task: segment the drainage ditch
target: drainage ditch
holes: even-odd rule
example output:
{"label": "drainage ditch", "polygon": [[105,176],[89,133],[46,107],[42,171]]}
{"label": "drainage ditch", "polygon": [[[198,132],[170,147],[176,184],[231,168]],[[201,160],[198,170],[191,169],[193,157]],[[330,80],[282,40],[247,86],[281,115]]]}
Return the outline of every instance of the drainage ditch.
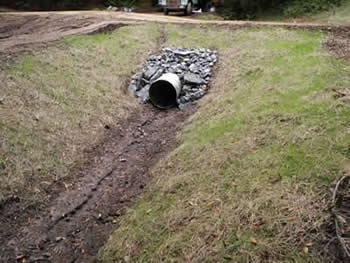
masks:
{"label": "drainage ditch", "polygon": [[[3,239],[4,244],[0,249],[1,258],[0,262],[94,262],[96,254],[119,222],[119,218],[130,205],[136,196],[140,194],[149,180],[149,169],[161,158],[176,145],[175,141],[176,131],[180,130],[186,123],[187,118],[195,111],[196,107],[185,108],[193,104],[207,93],[213,67],[217,61],[217,53],[208,49],[190,49],[164,48],[161,55],[149,57],[142,72],[133,76],[129,88],[141,103],[150,103],[161,109],[169,109],[165,111],[161,111],[149,105],[135,111],[133,115],[118,125],[109,127],[102,144],[91,153],[91,159],[79,172],[78,179],[74,184],[73,189],[62,193],[48,205],[46,209],[19,228],[15,234]],[[183,110],[170,109],[177,106]]]}

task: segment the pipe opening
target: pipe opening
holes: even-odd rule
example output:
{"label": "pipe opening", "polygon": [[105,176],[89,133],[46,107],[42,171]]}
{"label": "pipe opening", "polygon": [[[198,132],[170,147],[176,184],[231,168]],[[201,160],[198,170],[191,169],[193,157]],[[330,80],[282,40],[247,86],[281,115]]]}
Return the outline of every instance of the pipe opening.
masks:
{"label": "pipe opening", "polygon": [[174,86],[169,82],[165,80],[158,80],[152,84],[149,90],[149,94],[151,102],[156,106],[162,109],[168,109],[176,105],[177,103],[177,92]]}

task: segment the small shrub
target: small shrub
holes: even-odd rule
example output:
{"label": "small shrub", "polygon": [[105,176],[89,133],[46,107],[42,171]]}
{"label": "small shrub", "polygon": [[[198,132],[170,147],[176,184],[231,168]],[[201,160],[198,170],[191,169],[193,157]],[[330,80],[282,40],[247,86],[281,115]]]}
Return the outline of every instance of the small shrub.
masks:
{"label": "small shrub", "polygon": [[82,0],[61,0],[56,4],[56,8],[59,9],[73,9],[75,8],[84,6],[85,3],[86,5],[86,1]]}
{"label": "small shrub", "polygon": [[123,7],[125,7],[130,8],[135,6],[136,2],[136,0],[106,0],[105,3],[106,6]]}
{"label": "small shrub", "polygon": [[49,0],[21,0],[15,2],[15,8],[19,9],[30,10],[36,9],[39,10],[45,10],[64,9],[71,9],[83,7],[86,3],[86,0],[61,0],[57,1]]}
{"label": "small shrub", "polygon": [[325,11],[340,5],[344,0],[225,0],[223,8],[221,10],[221,15],[226,19],[250,19],[255,18],[256,14],[261,13],[270,9],[276,10],[280,10],[283,15],[289,17],[295,17],[300,15],[309,14]]}
{"label": "small shrub", "polygon": [[300,15],[317,13],[319,12],[326,11],[330,9],[335,6],[339,6],[341,4],[341,0],[307,0],[309,1],[301,0],[294,0],[287,2],[283,7],[282,5],[283,13],[284,15],[288,17],[295,17]]}
{"label": "small shrub", "polygon": [[224,5],[224,6],[221,13],[222,13],[223,18],[228,20],[235,19],[249,19],[254,18],[255,15],[259,9],[259,6],[258,1],[252,1],[232,0],[225,0]]}

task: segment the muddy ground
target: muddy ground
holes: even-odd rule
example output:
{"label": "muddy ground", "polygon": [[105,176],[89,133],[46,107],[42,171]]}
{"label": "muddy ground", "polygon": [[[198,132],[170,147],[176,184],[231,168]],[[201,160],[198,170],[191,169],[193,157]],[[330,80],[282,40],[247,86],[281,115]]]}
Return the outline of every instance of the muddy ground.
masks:
{"label": "muddy ground", "polygon": [[76,15],[66,14],[44,13],[32,13],[14,14],[0,13],[0,69],[4,68],[10,64],[18,54],[22,54],[26,52],[31,52],[39,48],[42,48],[55,41],[67,36],[83,34],[91,34],[113,30],[120,26],[143,23],[134,21],[107,19],[103,16],[89,15]]}
{"label": "muddy ground", "polygon": [[2,207],[2,217],[7,218],[7,222],[2,222],[1,230],[7,232],[8,236],[1,234],[0,241],[4,245],[0,248],[1,262],[13,262],[17,260],[29,262],[93,262],[96,254],[118,222],[119,216],[123,214],[124,208],[128,206],[135,196],[142,192],[149,178],[148,169],[161,157],[175,146],[175,140],[176,132],[183,127],[188,116],[193,112],[194,108],[183,111],[175,109],[167,111],[160,111],[147,104],[133,113],[131,117],[115,127],[106,127],[106,135],[100,146],[90,150],[90,162],[78,171],[80,179],[74,185],[74,189],[64,191],[38,214],[33,215],[32,211],[23,211],[28,217],[27,223],[20,222],[14,227],[17,213],[21,212],[16,205]]}
{"label": "muddy ground", "polygon": [[[89,162],[82,167],[75,168],[76,180],[67,186],[60,182],[52,182],[48,188],[53,199],[46,207],[25,207],[16,196],[0,205],[0,262],[93,262],[98,249],[102,246],[108,236],[118,224],[118,219],[123,212],[143,190],[149,179],[149,170],[156,161],[175,146],[176,131],[181,129],[195,108],[179,111],[175,109],[170,111],[160,111],[149,105],[140,107],[129,118],[114,126],[106,126],[105,136],[99,145],[88,150]],[[0,14],[0,70],[12,62],[13,58],[24,52],[29,52],[46,46],[51,42],[69,35],[94,33],[133,23],[141,23],[145,21],[202,24],[218,24],[226,26],[252,26],[252,24],[205,21],[192,20],[178,17],[168,17],[137,14],[130,15],[134,21],[127,20],[124,14],[117,14],[89,12],[66,12],[62,14],[54,13],[5,14]],[[341,58],[350,58],[350,31],[348,27],[321,25],[309,25],[310,29],[315,29],[330,32],[328,41],[325,43],[332,53]],[[295,28],[299,26],[294,24],[284,24],[280,26]],[[267,23],[261,23],[254,26],[263,26]],[[301,28],[308,28],[304,23]]]}

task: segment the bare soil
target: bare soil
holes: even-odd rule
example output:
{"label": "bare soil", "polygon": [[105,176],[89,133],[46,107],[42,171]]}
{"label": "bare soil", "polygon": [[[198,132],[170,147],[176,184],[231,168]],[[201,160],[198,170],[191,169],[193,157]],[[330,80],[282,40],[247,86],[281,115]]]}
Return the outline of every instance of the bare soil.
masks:
{"label": "bare soil", "polygon": [[341,27],[334,30],[330,33],[326,43],[326,45],[332,54],[338,58],[343,59],[350,59],[350,32],[349,28],[341,28]]}
{"label": "bare soil", "polygon": [[56,191],[64,190],[48,206],[37,214],[32,210],[28,209],[23,211],[24,215],[20,216],[21,220],[16,220],[18,214],[22,212],[15,201],[8,205],[4,205],[1,209],[2,218],[7,218],[0,226],[1,232],[0,241],[3,245],[0,250],[1,262],[15,262],[24,259],[28,262],[93,262],[98,249],[102,246],[111,232],[116,226],[119,216],[123,214],[124,208],[130,205],[134,197],[143,191],[149,178],[148,171],[152,165],[175,145],[175,134],[184,125],[187,118],[196,108],[180,111],[176,109],[168,111],[159,111],[150,105],[146,105],[116,127],[106,127],[106,134],[102,144],[95,149],[91,149],[88,163],[77,171],[80,179],[72,185],[72,189],[56,189]]}
{"label": "bare soil", "polygon": [[18,14],[0,13],[0,68],[7,67],[12,60],[14,56],[24,52],[32,52],[33,50],[47,46],[50,42],[58,40],[64,37],[72,35],[91,34],[113,30],[120,26],[132,24],[137,24],[141,22],[105,19],[103,16],[85,15],[58,14],[54,13],[22,13]]}

